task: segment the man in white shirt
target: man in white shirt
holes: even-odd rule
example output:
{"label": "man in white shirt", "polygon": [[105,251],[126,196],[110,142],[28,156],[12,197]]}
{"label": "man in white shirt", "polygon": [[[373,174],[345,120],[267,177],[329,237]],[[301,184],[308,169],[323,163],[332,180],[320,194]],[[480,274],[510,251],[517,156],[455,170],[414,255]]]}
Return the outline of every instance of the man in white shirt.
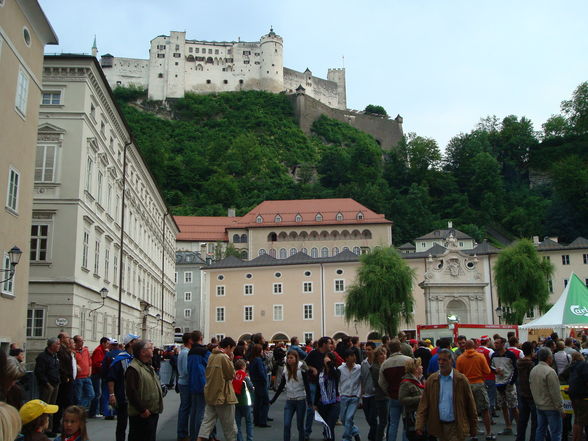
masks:
{"label": "man in white shirt", "polygon": [[348,349],[345,353],[345,363],[338,368],[341,374],[339,383],[340,403],[340,419],[344,426],[343,441],[351,441],[352,437],[356,441],[360,441],[359,429],[354,424],[354,418],[359,402],[361,391],[361,366],[356,363],[356,356],[354,351]]}

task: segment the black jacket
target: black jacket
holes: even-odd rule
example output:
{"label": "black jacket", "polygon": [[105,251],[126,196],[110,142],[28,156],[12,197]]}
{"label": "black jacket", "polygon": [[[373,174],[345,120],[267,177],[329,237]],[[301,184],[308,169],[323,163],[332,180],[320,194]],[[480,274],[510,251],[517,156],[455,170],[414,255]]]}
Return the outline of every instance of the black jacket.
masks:
{"label": "black jacket", "polygon": [[59,361],[60,377],[60,382],[65,383],[73,381],[73,371],[72,354],[62,345],[57,353],[57,357]]}
{"label": "black jacket", "polygon": [[34,371],[39,385],[42,386],[48,383],[55,386],[60,384],[60,363],[57,354],[52,354],[46,348],[45,351],[39,354],[36,359],[36,363]]}

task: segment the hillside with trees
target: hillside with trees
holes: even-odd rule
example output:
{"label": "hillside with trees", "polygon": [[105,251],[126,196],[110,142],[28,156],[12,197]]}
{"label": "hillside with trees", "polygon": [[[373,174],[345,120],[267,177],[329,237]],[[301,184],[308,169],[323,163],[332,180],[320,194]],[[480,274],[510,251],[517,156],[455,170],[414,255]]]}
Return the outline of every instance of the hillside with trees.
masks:
{"label": "hillside with trees", "polygon": [[[117,88],[115,95],[128,121],[138,145],[174,215],[225,215],[228,207],[235,207],[240,216],[265,199],[351,197],[394,222],[394,243],[398,245],[434,229],[447,226],[447,220],[479,241],[493,231],[509,237],[558,236],[564,241],[588,235],[588,139],[588,83],[582,83],[573,93],[571,99],[562,102],[561,114],[553,115],[538,131],[529,119],[512,115],[500,119],[494,116],[482,118],[473,130],[453,136],[443,153],[434,139],[408,132],[394,152],[383,152],[373,137],[346,124],[322,116],[314,123],[311,136],[305,135],[296,124],[291,106],[285,95],[253,91],[212,95],[191,95],[165,104],[147,101],[143,90]],[[381,113],[380,106],[371,106]]]}

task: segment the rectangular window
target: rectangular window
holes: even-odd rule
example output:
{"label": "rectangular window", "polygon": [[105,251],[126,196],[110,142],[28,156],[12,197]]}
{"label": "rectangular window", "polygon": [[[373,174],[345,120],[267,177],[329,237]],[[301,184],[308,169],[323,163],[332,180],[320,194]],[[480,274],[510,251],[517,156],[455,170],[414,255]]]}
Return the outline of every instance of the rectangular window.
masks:
{"label": "rectangular window", "polygon": [[[2,285],[2,292],[5,294],[14,295],[14,278],[4,281]],[[2,268],[3,269],[2,276],[9,275],[11,268],[10,256],[6,252],[3,257]]]}
{"label": "rectangular window", "polygon": [[548,281],[548,288],[550,293],[553,293],[553,282],[551,278],[549,278]]}
{"label": "rectangular window", "polygon": [[564,288],[567,287],[568,283],[568,279],[565,279],[563,280],[564,284]]}
{"label": "rectangular window", "polygon": [[584,264],[588,264],[588,254],[583,254],[583,262]]}
{"label": "rectangular window", "polygon": [[309,341],[314,341],[314,333],[312,332],[304,332],[304,342]]}
{"label": "rectangular window", "polygon": [[82,260],[82,267],[87,269],[88,267],[88,262],[89,242],[89,238],[90,236],[88,231],[84,231],[83,235],[83,239]]}
{"label": "rectangular window", "polygon": [[184,273],[184,283],[192,283],[192,272],[190,271]]}
{"label": "rectangular window", "polygon": [[313,291],[313,283],[311,282],[303,282],[303,292],[306,293],[312,293]]}
{"label": "rectangular window", "polygon": [[184,301],[187,302],[191,302],[192,300],[192,292],[185,292],[184,295]]}
{"label": "rectangular window", "polygon": [[48,233],[49,225],[43,224],[33,225],[31,227],[30,257],[30,261],[46,261],[48,256],[47,254],[48,246]]}
{"label": "rectangular window", "polygon": [[334,315],[337,317],[343,317],[345,313],[345,304],[343,303],[335,303],[334,307],[335,309]]}
{"label": "rectangular window", "polygon": [[224,322],[225,320],[225,308],[223,307],[216,307],[216,322]]}
{"label": "rectangular window", "polygon": [[311,304],[304,304],[303,307],[303,319],[306,320],[312,320],[313,318],[313,305]]}
{"label": "rectangular window", "polygon": [[253,306],[244,306],[244,321],[253,321]]}
{"label": "rectangular window", "polygon": [[42,97],[42,104],[45,105],[57,105],[61,104],[61,91],[46,91],[48,92],[43,92]]}
{"label": "rectangular window", "polygon": [[98,171],[97,182],[98,187],[97,190],[97,201],[101,206],[102,204],[102,193],[103,179],[103,175],[101,171]]}
{"label": "rectangular window", "polygon": [[283,294],[283,284],[281,283],[273,283],[273,294]]}
{"label": "rectangular window", "polygon": [[158,53],[157,56],[157,58],[165,58],[165,54],[161,53]]}
{"label": "rectangular window", "polygon": [[225,286],[217,286],[216,289],[216,295],[219,296],[225,296]]}
{"label": "rectangular window", "polygon": [[96,239],[95,244],[94,263],[94,273],[95,275],[99,274],[99,270],[100,248],[100,241]]}
{"label": "rectangular window", "polygon": [[543,256],[543,260],[546,261],[550,262],[548,261],[550,261],[550,256]]}
{"label": "rectangular window", "polygon": [[7,196],[6,207],[10,210],[16,213],[18,210],[19,189],[20,185],[20,173],[11,167],[9,170],[8,191]]}
{"label": "rectangular window", "polygon": [[248,284],[244,285],[244,295],[253,295],[254,291],[253,289],[253,285],[251,284]]}
{"label": "rectangular window", "polygon": [[216,334],[216,338],[218,342],[219,340],[219,342],[223,340],[225,337],[225,335],[223,334]]}
{"label": "rectangular window", "polygon": [[178,284],[177,283],[178,281],[178,272],[175,272],[175,274],[174,283]]}
{"label": "rectangular window", "polygon": [[27,74],[23,70],[19,70],[16,93],[16,98],[15,105],[17,110],[24,116],[26,115],[28,95],[28,87],[29,79]]}
{"label": "rectangular window", "polygon": [[115,253],[113,256],[113,273],[114,285],[117,285],[118,279],[117,281],[118,273],[118,257],[116,254],[116,250]]}
{"label": "rectangular window", "polygon": [[107,248],[106,248],[104,253],[105,257],[104,264],[104,278],[105,280],[109,280],[109,270],[110,254],[110,250]]}
{"label": "rectangular window", "polygon": [[283,319],[283,305],[273,305],[273,320],[276,321],[282,321]]}
{"label": "rectangular window", "polygon": [[27,320],[26,333],[27,337],[44,337],[45,319],[45,309],[28,309],[27,314]]}
{"label": "rectangular window", "polygon": [[111,214],[111,210],[112,194],[112,184],[109,183],[107,187],[107,192],[106,207],[107,213]]}
{"label": "rectangular window", "polygon": [[561,256],[562,260],[562,265],[569,265],[570,263],[570,259],[569,255],[563,255]]}
{"label": "rectangular window", "polygon": [[56,145],[38,145],[37,148],[35,166],[35,173],[34,178],[35,182],[54,182],[55,175],[54,177],[56,154]]}
{"label": "rectangular window", "polygon": [[344,292],[345,290],[345,283],[343,279],[336,279],[335,282],[335,292]]}
{"label": "rectangular window", "polygon": [[191,318],[192,312],[192,310],[190,309],[184,309],[184,318]]}
{"label": "rectangular window", "polygon": [[85,190],[90,193],[91,193],[92,176],[93,170],[93,159],[89,156],[87,160],[86,173]]}

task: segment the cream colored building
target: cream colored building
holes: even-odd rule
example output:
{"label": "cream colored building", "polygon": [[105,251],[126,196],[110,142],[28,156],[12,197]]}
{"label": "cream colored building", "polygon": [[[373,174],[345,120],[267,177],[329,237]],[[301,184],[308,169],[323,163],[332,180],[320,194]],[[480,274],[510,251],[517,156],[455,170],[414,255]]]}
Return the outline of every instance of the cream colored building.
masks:
{"label": "cream colored building", "polygon": [[0,267],[0,280],[6,280],[10,266],[7,253],[15,245],[23,253],[12,280],[0,283],[0,343],[2,350],[13,342],[21,346],[25,343],[25,330],[23,325],[27,317],[29,262],[29,240],[31,225],[33,178],[35,167],[35,152],[39,105],[41,101],[41,82],[44,46],[48,44],[57,44],[57,37],[37,1],[0,0],[0,144],[2,155],[2,162],[0,166],[0,192],[3,208],[0,214]]}
{"label": "cream colored building", "polygon": [[178,230],[117,106],[99,64],[94,57],[78,55],[45,56],[42,90],[52,100],[42,103],[38,131],[31,246],[30,296],[29,313],[37,319],[27,327],[29,349],[35,352],[43,348],[45,338],[57,335],[61,330],[84,336],[88,346],[94,347],[103,336],[120,338],[130,332],[142,335],[159,345],[172,342],[175,316],[175,238]]}

